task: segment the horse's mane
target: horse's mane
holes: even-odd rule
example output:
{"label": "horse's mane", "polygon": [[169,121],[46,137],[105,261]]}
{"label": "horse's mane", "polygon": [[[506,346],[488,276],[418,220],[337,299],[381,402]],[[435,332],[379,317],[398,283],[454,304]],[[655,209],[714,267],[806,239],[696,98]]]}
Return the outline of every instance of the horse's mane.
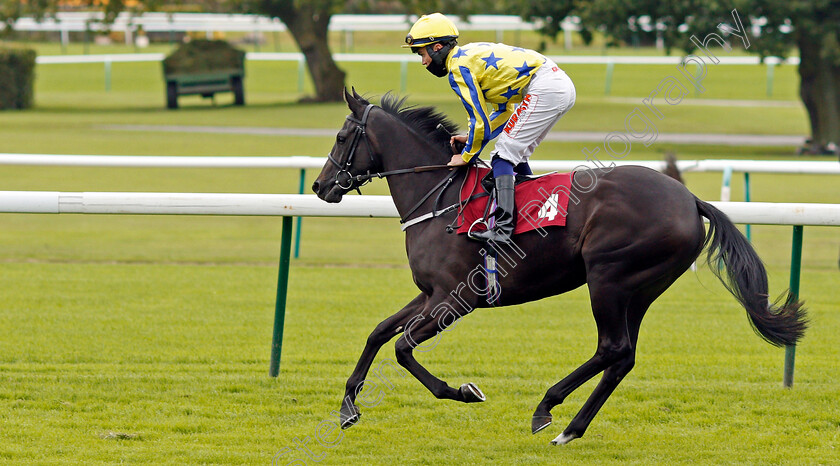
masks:
{"label": "horse's mane", "polygon": [[451,153],[450,142],[450,136],[444,131],[437,129],[438,125],[442,125],[450,134],[455,135],[458,131],[458,126],[433,107],[429,106],[416,106],[406,105],[407,97],[400,97],[388,92],[381,99],[381,108],[396,118],[410,129],[427,138],[432,144],[443,148],[447,153]]}

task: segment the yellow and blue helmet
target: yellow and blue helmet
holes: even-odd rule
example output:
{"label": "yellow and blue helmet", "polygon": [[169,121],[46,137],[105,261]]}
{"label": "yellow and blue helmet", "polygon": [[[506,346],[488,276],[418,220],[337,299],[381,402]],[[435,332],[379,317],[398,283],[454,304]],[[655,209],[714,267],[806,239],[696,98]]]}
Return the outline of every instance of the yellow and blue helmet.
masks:
{"label": "yellow and blue helmet", "polygon": [[401,47],[410,47],[414,50],[421,47],[440,42],[445,43],[455,39],[459,36],[459,32],[454,23],[441,13],[434,13],[421,16],[415,23],[410,30],[405,40],[406,44]]}

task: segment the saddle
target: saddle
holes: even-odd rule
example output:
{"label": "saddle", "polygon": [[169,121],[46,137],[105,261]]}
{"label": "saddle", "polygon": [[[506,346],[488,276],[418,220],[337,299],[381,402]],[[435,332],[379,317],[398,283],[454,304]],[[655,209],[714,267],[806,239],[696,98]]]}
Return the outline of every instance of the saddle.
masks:
{"label": "saddle", "polygon": [[[537,176],[525,176],[517,175],[515,187],[515,202],[518,213],[514,235],[546,227],[565,226],[568,203],[571,196],[577,204],[578,199],[570,190],[574,172],[567,173],[553,173]],[[457,232],[461,234],[486,230],[496,204],[492,197],[494,182],[490,168],[470,166],[460,194],[460,199],[463,207],[459,216],[459,226]]]}

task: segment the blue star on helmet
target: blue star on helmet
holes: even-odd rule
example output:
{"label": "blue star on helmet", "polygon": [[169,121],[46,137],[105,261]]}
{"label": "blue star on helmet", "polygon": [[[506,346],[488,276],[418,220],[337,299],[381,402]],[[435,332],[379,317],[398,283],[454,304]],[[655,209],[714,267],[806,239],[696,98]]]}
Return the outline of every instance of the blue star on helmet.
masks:
{"label": "blue star on helmet", "polygon": [[532,67],[527,65],[527,61],[525,61],[521,67],[515,67],[514,69],[519,72],[517,78],[523,77],[524,76],[528,76],[530,73],[535,67]]}
{"label": "blue star on helmet", "polygon": [[521,89],[521,88],[512,89],[511,86],[508,86],[508,90],[501,94],[502,97],[504,97],[509,100],[510,99],[518,94]]}
{"label": "blue star on helmet", "polygon": [[491,52],[491,55],[487,57],[481,59],[486,62],[485,69],[490,69],[488,68],[492,66],[498,70],[499,68],[497,62],[501,61],[503,59],[501,58],[496,58],[493,52]]}

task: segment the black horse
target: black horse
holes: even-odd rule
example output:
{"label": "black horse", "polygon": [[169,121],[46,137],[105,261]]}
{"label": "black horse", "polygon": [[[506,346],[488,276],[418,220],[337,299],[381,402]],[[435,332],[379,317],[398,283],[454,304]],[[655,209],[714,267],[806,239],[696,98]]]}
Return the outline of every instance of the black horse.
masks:
{"label": "black horse", "polygon": [[[520,304],[563,293],[588,284],[593,314],[597,324],[598,346],[594,356],[549,389],[531,417],[534,434],[551,424],[551,410],[582,384],[603,371],[602,379],[569,425],[552,443],[562,444],[581,437],[602,405],[634,365],[636,344],[642,319],[650,305],[687,270],[707,245],[710,268],[744,307],[756,332],[772,345],[793,345],[803,334],[807,325],[803,306],[788,293],[782,302],[769,303],[766,271],[753,248],[724,213],[690,193],[682,184],[652,169],[630,166],[576,172],[574,197],[568,206],[566,227],[537,230],[515,236],[512,245],[486,245],[446,231],[457,216],[458,192],[465,170],[446,170],[452,151],[447,133],[457,128],[431,107],[404,107],[404,101],[387,94],[377,107],[356,93],[344,95],[351,113],[338,133],[327,162],[312,188],[325,202],[340,202],[345,194],[377,176],[386,178],[396,207],[406,225],[406,249],[413,278],[421,293],[402,309],[375,327],[347,384],[341,411],[342,429],[357,423],[361,414],[355,403],[378,349],[395,336],[402,334],[395,344],[397,361],[438,398],[469,402],[485,401],[485,396],[472,382],[453,389],[418,363],[412,351],[473,309],[490,306],[476,271],[480,259],[492,246],[498,251],[502,305]],[[706,234],[702,216],[709,220],[709,230]]]}

